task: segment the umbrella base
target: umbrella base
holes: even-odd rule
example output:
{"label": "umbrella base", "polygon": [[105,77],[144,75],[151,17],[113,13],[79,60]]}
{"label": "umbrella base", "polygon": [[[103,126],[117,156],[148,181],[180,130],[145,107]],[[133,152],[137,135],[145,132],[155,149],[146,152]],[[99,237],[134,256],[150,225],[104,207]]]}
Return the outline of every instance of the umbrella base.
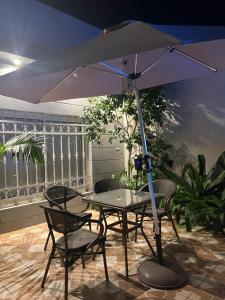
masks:
{"label": "umbrella base", "polygon": [[177,263],[169,261],[168,259],[164,258],[164,265],[161,265],[156,262],[152,261],[154,260],[149,260],[142,262],[139,266],[137,271],[137,275],[140,281],[148,287],[165,290],[170,289],[176,289],[181,287],[185,285],[188,279],[187,276],[184,271]]}

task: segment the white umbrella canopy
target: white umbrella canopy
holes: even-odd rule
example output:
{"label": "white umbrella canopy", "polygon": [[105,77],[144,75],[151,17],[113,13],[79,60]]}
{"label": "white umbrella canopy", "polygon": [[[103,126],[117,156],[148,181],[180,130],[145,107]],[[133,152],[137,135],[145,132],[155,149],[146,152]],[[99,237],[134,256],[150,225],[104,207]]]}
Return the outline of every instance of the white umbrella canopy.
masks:
{"label": "white umbrella canopy", "polygon": [[[115,76],[114,68],[122,71],[127,74],[140,74],[141,76],[136,79],[136,88],[143,89],[169,83],[210,74],[213,70],[183,55],[176,51],[169,52],[168,47],[164,47],[131,55],[127,55],[122,57],[107,61],[107,64],[111,66],[111,70],[104,65],[99,63],[88,65],[84,67],[76,67],[68,71],[63,71],[66,80],[60,81],[41,98],[39,102],[57,101],[57,100],[98,96],[109,94],[122,94],[129,88],[127,79],[123,77],[123,74]],[[199,59],[199,61],[204,61],[207,65],[211,66],[217,70],[225,69],[225,59],[222,60],[221,49],[225,50],[225,40],[217,40],[219,41],[202,42],[195,45],[189,45],[185,47],[181,46],[176,47],[177,51],[181,49],[183,53]],[[204,53],[204,59],[201,58],[201,53]],[[159,63],[155,64],[159,59]],[[151,66],[150,70],[147,69]]]}
{"label": "white umbrella canopy", "polygon": [[[158,30],[145,23],[139,22],[126,23],[106,33],[102,33],[97,37],[60,53],[56,55],[52,55],[44,60],[36,61],[29,65],[23,68],[4,76],[0,76],[0,94],[34,103],[53,101],[103,95],[108,94],[122,94],[128,87],[128,82],[123,73],[129,74],[140,73],[140,77],[136,79],[136,85],[139,90],[145,88],[196,77],[208,74],[212,69],[205,66],[205,64],[217,70],[221,70],[225,68],[225,59],[223,54],[225,49],[225,40],[217,40],[184,45],[176,38]],[[115,76],[115,72],[99,62],[105,62],[113,67],[121,70],[121,76]],[[179,51],[196,59],[203,63],[203,65],[183,55]]]}

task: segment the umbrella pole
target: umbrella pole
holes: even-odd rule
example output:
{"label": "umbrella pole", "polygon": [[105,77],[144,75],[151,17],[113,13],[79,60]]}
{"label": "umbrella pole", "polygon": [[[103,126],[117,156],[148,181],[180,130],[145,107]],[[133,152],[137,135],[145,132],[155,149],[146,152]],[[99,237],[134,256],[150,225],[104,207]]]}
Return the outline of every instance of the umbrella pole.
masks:
{"label": "umbrella pole", "polygon": [[161,239],[161,233],[159,229],[159,227],[156,209],[156,205],[153,186],[152,181],[152,165],[150,155],[149,157],[147,146],[145,134],[143,117],[142,112],[142,108],[141,103],[140,94],[138,89],[134,88],[137,104],[138,117],[140,126],[141,138],[143,147],[145,164],[146,164],[147,173],[149,188],[150,193],[151,197],[152,210],[155,228],[156,251],[157,253],[157,260],[159,264],[163,264],[163,255]]}
{"label": "umbrella pole", "polygon": [[151,260],[148,259],[140,264],[137,270],[137,275],[141,282],[143,282],[146,286],[161,289],[174,289],[182,287],[187,281],[187,277],[185,273],[181,267],[175,262],[163,257],[162,245],[161,240],[161,230],[159,230],[158,218],[157,217],[156,206],[153,187],[152,180],[152,172],[151,159],[148,152],[145,134],[143,117],[142,112],[141,101],[139,91],[133,84],[133,87],[136,97],[138,113],[138,117],[140,125],[141,138],[144,151],[144,156],[147,168],[147,174],[148,178],[149,190],[151,195],[152,211],[154,220],[155,228],[155,235],[157,255],[157,261]]}

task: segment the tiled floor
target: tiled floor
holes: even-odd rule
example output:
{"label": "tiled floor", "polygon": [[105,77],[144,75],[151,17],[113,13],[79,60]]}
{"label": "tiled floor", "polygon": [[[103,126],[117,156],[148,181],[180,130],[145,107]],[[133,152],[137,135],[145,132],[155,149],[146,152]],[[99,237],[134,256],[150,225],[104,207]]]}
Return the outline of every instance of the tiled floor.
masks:
{"label": "tiled floor", "polygon": [[[108,231],[107,258],[110,280],[108,284],[104,281],[104,271],[102,257],[97,257],[95,261],[89,259],[86,263],[86,269],[82,268],[80,264],[74,266],[69,275],[69,299],[111,300],[136,299],[145,299],[208,300],[225,299],[225,237],[213,238],[211,233],[203,230],[197,230],[191,233],[187,233],[183,230],[179,230],[181,241],[177,241],[171,228],[167,222],[163,226],[163,241],[164,253],[171,258],[177,260],[183,265],[189,276],[189,281],[186,286],[180,289],[171,291],[165,291],[153,289],[146,289],[138,280],[135,273],[138,264],[150,253],[146,244],[141,234],[136,244],[131,233],[128,246],[129,266],[131,276],[127,282],[124,278],[124,255],[120,235]],[[44,252],[43,247],[48,233],[46,224],[39,225],[0,235],[0,299],[27,299],[31,300],[40,299],[63,299],[64,285],[64,273],[59,261],[55,260],[50,269],[45,288],[41,289],[40,284],[47,261],[51,246],[49,242],[48,251]],[[152,226],[151,222],[145,222],[146,233],[154,245],[154,240],[152,236]],[[98,216],[94,211],[94,216]]]}

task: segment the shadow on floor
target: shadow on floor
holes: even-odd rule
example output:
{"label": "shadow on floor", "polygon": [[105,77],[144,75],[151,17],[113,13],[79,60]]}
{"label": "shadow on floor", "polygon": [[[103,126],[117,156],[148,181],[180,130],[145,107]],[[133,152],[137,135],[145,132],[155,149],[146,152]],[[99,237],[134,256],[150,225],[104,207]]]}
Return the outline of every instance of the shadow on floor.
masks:
{"label": "shadow on floor", "polygon": [[70,294],[78,298],[78,299],[95,300],[131,300],[135,299],[135,296],[131,294],[110,282],[109,282],[104,281],[92,287],[85,285],[82,286],[70,292]]}

